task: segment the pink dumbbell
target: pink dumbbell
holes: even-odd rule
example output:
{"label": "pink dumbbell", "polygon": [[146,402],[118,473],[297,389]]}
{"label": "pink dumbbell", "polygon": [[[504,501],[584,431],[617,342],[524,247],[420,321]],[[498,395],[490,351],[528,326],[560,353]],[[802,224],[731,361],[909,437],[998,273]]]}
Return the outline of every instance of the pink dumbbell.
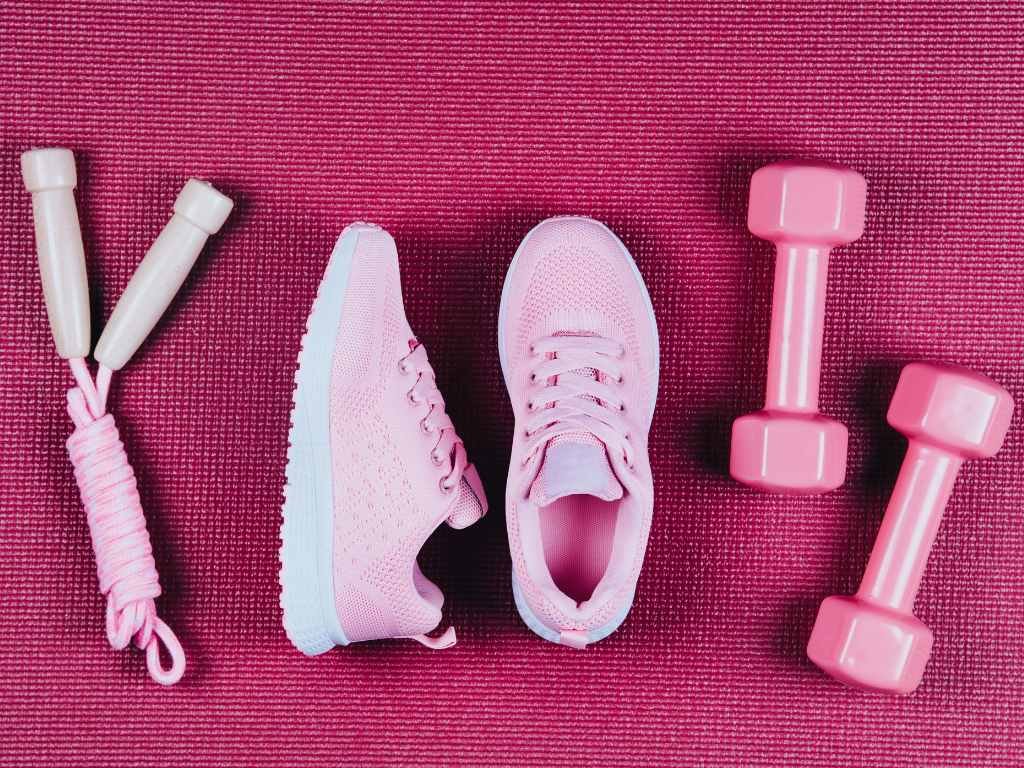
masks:
{"label": "pink dumbbell", "polygon": [[736,419],[732,432],[730,472],[737,481],[770,491],[796,493],[817,493],[837,488],[845,479],[847,436],[845,425],[817,413],[828,261],[831,248],[854,241],[863,234],[866,185],[864,179],[854,171],[827,165],[783,162],[763,167],[752,175],[747,226],[754,235],[775,242],[777,251],[765,405],[763,410]]}
{"label": "pink dumbbell", "polygon": [[887,415],[890,424],[909,438],[909,446],[863,579],[856,596],[831,596],[822,603],[806,652],[812,661],[833,677],[854,686],[881,691],[907,694],[919,685],[934,639],[929,629],[912,615],[915,596],[945,507],[963,459],[990,457],[1000,449],[1012,417],[1013,401],[1007,391],[988,378],[961,368],[947,365],[916,363],[904,367]]}

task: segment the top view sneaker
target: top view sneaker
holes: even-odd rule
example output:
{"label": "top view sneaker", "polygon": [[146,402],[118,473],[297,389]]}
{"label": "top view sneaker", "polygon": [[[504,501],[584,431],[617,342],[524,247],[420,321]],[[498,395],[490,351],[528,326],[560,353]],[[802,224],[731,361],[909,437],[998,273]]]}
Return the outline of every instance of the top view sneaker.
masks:
{"label": "top view sneaker", "polygon": [[395,243],[388,233],[370,224],[352,224],[342,233],[332,254],[307,323],[298,362],[290,432],[280,552],[283,620],[288,637],[299,650],[311,656],[350,642],[397,637],[410,637],[432,648],[449,647],[456,639],[451,627],[437,639],[425,636],[441,622],[442,592],[422,574],[416,558],[427,538],[442,522],[459,529],[474,523],[487,511],[480,480],[448,416],[424,347],[417,342],[405,317]]}
{"label": "top view sneaker", "polygon": [[513,567],[513,588],[516,605],[525,623],[542,638],[580,649],[609,635],[623,622],[631,607],[648,539],[653,509],[653,481],[647,451],[647,437],[655,407],[659,368],[658,334],[650,298],[634,261],[620,240],[604,224],[582,217],[560,217],[541,222],[524,238],[509,268],[499,309],[499,355],[516,422],[506,495],[507,524]]}

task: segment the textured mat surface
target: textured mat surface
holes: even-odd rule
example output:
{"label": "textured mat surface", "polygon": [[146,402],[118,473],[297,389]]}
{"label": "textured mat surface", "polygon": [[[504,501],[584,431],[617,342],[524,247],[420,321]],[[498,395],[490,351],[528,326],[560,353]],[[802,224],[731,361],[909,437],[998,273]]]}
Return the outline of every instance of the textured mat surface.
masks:
{"label": "textured mat surface", "polygon": [[[162,6],[4,2],[0,23],[0,236],[2,348],[0,414],[0,764],[573,764],[857,766],[1019,765],[1024,744],[1024,552],[1019,418],[1000,456],[965,469],[932,556],[917,610],[937,638],[923,687],[908,700],[856,693],[827,680],[802,653],[821,598],[856,588],[904,447],[883,417],[900,366],[931,357],[976,366],[1024,398],[1023,17],[1008,4],[769,4],[524,9],[509,3],[342,5],[278,2],[259,10],[192,0]],[[350,648],[310,661],[290,649],[280,625],[277,584],[279,510],[292,377],[302,326],[336,234],[357,217],[385,224],[399,242],[410,322],[428,346],[449,404],[489,489],[494,513],[478,528],[435,536],[424,567],[446,590],[461,644],[440,654],[403,641]],[[633,251],[651,290],[662,333],[662,389],[652,439],[658,498],[653,536],[633,615],[615,636],[584,654],[542,643],[514,615],[501,503],[511,421],[497,362],[495,324],[501,279],[519,240],[540,218],[572,211],[604,219]],[[237,212],[203,257],[165,322],[121,378],[112,402],[142,484],[165,592],[158,606],[183,639],[191,665],[184,683],[168,691],[149,682],[140,654],[108,650],[86,525],[62,445],[70,430],[62,404],[69,377],[52,352],[34,260],[30,207],[16,168],[21,150],[62,143],[78,153],[81,209],[98,329],[189,175],[205,176],[238,200]],[[748,176],[760,164],[790,155],[838,160],[864,172],[870,187],[866,236],[837,255],[831,276],[822,407],[851,427],[850,477],[840,492],[805,500],[758,495],[726,478],[730,420],[761,403],[770,301],[771,251],[744,228]]]}

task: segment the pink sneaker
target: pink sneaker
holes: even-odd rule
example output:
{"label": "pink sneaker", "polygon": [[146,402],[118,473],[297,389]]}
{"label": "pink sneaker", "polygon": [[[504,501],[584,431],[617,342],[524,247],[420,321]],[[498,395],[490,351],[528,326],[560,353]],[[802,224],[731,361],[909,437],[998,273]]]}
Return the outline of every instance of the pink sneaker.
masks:
{"label": "pink sneaker", "polygon": [[582,217],[561,217],[541,222],[524,238],[513,260],[504,283],[499,316],[499,354],[516,421],[506,498],[507,522],[513,566],[513,589],[517,607],[525,623],[542,638],[580,649],[607,636],[623,622],[631,607],[649,533],[653,508],[653,482],[647,451],[647,437],[655,406],[659,368],[658,334],[650,298],[635,263],[621,241],[602,223]]}
{"label": "pink sneaker", "polygon": [[311,656],[350,642],[408,636],[430,647],[448,647],[456,641],[451,627],[439,639],[425,636],[440,623],[443,597],[439,588],[422,574],[416,558],[427,537],[443,522],[460,529],[477,521],[487,510],[481,483],[447,414],[423,346],[417,343],[405,317],[396,248],[390,234],[375,226],[358,223],[347,227],[336,244],[309,318],[298,361],[290,434],[280,549],[283,621],[289,639],[301,651]]}

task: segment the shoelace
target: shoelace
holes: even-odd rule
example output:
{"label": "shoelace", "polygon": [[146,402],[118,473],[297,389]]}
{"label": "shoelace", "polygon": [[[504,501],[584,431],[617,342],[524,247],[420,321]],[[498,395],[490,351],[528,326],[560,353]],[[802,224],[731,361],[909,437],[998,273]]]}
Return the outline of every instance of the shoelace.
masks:
{"label": "shoelace", "polygon": [[[101,593],[107,597],[106,632],[111,646],[117,650],[125,649],[131,641],[146,653],[147,668],[153,680],[164,685],[172,685],[181,679],[185,668],[184,651],[173,631],[157,616],[154,599],[162,593],[133,469],[128,462],[113,416],[105,410],[112,377],[111,369],[101,366],[94,382],[84,358],[74,358],[69,361],[77,386],[67,391],[68,412],[76,427],[66,444],[85,509],[94,550]],[[159,648],[161,641],[173,661],[169,668],[162,667]]]}
{"label": "shoelace", "polygon": [[[410,340],[410,353],[399,360],[399,367],[404,375],[416,375],[416,381],[406,395],[411,405],[429,404],[429,413],[420,421],[420,428],[427,434],[437,434],[438,440],[429,453],[431,462],[443,472],[438,486],[445,494],[452,494],[458,486],[469,461],[463,444],[456,432],[453,423],[446,412],[443,398],[436,384],[435,374],[428,360],[425,347],[414,340]],[[427,647],[436,650],[449,648],[456,644],[457,639],[454,627],[448,627],[440,636],[434,637],[423,634],[408,637]]]}
{"label": "shoelace", "polygon": [[[534,386],[530,391],[526,409],[532,414],[526,425],[526,441],[522,462],[524,466],[552,439],[560,435],[580,432],[591,433],[603,442],[609,451],[617,451],[627,465],[633,467],[635,454],[624,415],[625,405],[619,393],[623,381],[620,361],[625,353],[623,346],[616,341],[598,336],[554,335],[537,340],[530,348],[531,355],[540,359],[531,370],[530,380]],[[582,371],[594,371],[588,376]]]}
{"label": "shoelace", "polygon": [[443,470],[444,476],[438,481],[442,492],[450,494],[458,487],[468,463],[467,454],[450,418],[446,412],[443,398],[437,387],[434,372],[428,360],[424,346],[412,339],[410,353],[399,360],[399,369],[406,375],[416,375],[416,381],[407,394],[410,403],[414,405],[425,403],[430,406],[429,412],[420,422],[420,427],[426,434],[437,434],[438,440],[429,454],[432,464]]}

